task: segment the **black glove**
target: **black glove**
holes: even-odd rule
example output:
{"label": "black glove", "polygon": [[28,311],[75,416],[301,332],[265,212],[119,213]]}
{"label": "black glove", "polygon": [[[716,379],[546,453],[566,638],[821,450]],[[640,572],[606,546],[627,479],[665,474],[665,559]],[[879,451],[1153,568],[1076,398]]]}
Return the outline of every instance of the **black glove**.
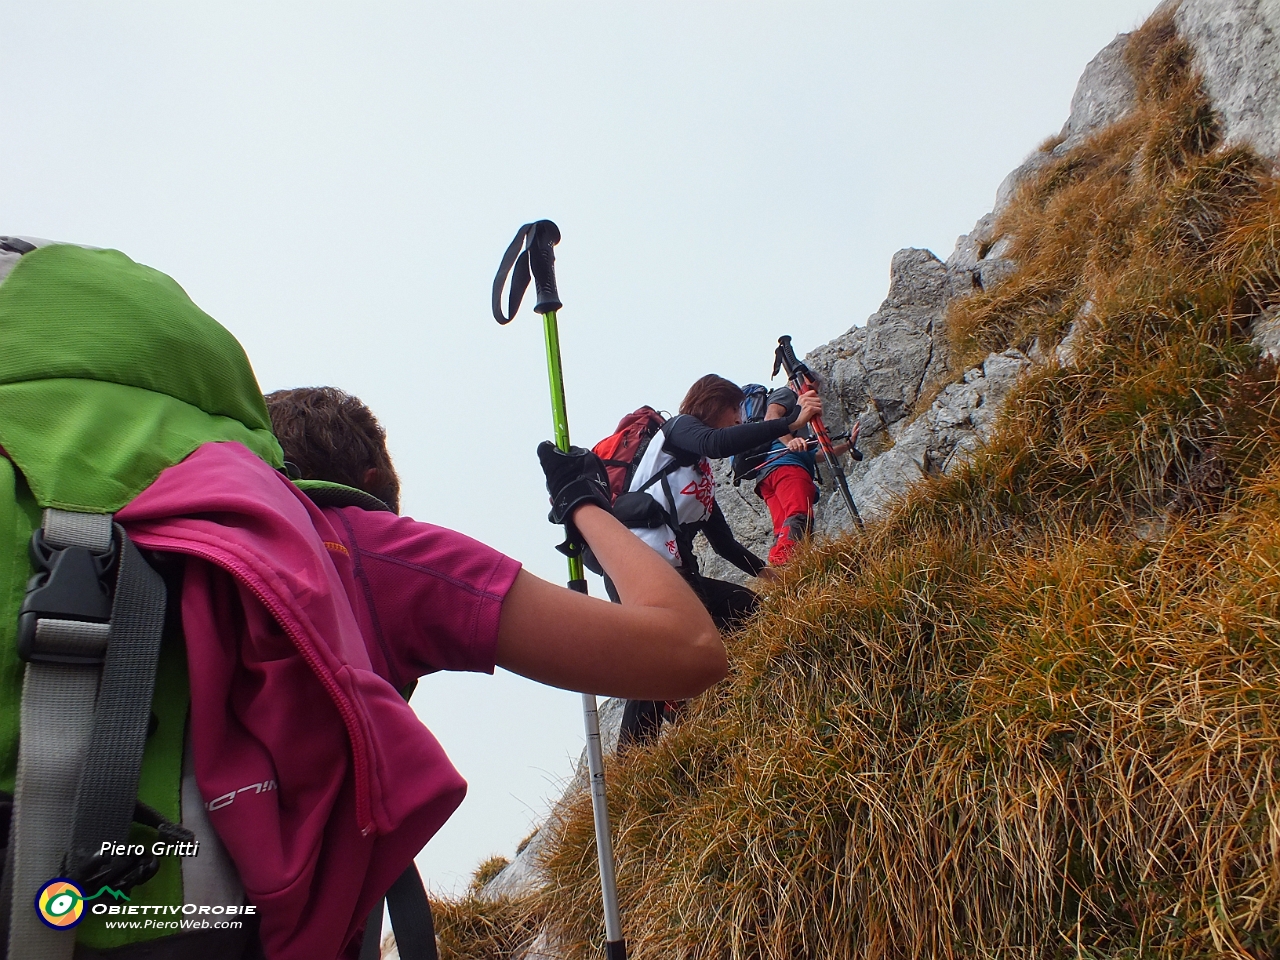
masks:
{"label": "black glove", "polygon": [[598,457],[591,451],[572,446],[568,452],[561,452],[551,441],[544,441],[536,449],[545,475],[552,505],[548,518],[550,522],[564,525],[566,529],[566,542],[557,548],[569,556],[578,556],[585,543],[571,520],[574,510],[586,503],[593,503],[608,511],[612,508],[607,471]]}

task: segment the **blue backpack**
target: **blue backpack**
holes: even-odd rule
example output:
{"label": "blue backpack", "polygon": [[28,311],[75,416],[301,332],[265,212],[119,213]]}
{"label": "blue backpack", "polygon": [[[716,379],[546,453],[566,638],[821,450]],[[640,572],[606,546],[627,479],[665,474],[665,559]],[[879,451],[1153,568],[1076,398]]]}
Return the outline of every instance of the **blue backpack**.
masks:
{"label": "blue backpack", "polygon": [[[767,386],[753,383],[742,386],[744,398],[741,404],[741,417],[743,423],[763,422],[766,415],[770,390]],[[756,478],[759,469],[773,443],[769,442],[734,456],[731,462],[735,487],[745,480],[752,480]]]}

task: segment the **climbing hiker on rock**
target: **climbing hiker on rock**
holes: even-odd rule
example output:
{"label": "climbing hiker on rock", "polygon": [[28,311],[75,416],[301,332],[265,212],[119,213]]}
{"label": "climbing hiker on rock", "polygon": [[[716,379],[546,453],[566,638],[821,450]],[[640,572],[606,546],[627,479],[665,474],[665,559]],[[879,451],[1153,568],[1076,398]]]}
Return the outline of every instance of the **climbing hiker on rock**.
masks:
{"label": "climbing hiker on rock", "polygon": [[[497,664],[545,683],[623,697],[691,697],[725,675],[724,653],[712,620],[679,576],[610,516],[599,461],[541,453],[556,522],[571,524],[615,581],[622,605],[592,599],[532,577],[516,561],[454,531],[396,515],[384,502],[332,481],[289,481],[261,392],[241,346],[169,278],[114,251],[0,236],[0,552],[0,619],[11,625],[0,648],[0,707],[10,719],[0,731],[0,790],[14,791],[5,881],[9,960],[242,958],[322,960],[356,956],[366,917],[460,802],[466,787],[442,749],[397,692],[418,676],[443,669],[491,672]],[[107,923],[113,906],[155,919],[193,906],[244,925],[185,931],[162,924]],[[196,853],[152,855],[157,836],[167,845]]]}
{"label": "climbing hiker on rock", "polygon": [[[758,576],[767,565],[737,541],[715,499],[715,484],[709,459],[727,458],[783,436],[821,414],[821,401],[815,393],[800,398],[791,417],[750,424],[741,424],[742,391],[735,383],[711,373],[694,382],[680,405],[679,414],[662,424],[635,467],[627,492],[618,497],[614,507],[619,519],[682,573],[720,628],[732,628],[753,613],[759,599],[745,586],[701,576],[693,549],[693,536],[702,531],[714,551],[751,576]],[[630,701],[624,710],[620,746],[655,738],[664,715],[662,702]]]}
{"label": "climbing hiker on rock", "polygon": [[[769,565],[777,567],[787,562],[797,545],[811,534],[815,506],[819,492],[816,482],[817,460],[827,458],[809,435],[806,427],[794,425],[790,432],[775,440],[754,472],[756,481],[755,490],[769,509],[774,529],[775,541],[768,555]],[[768,394],[765,421],[795,421],[799,405],[812,393],[799,398],[791,387],[783,387]],[[833,446],[833,453],[838,456],[848,452],[851,444],[844,442]]]}

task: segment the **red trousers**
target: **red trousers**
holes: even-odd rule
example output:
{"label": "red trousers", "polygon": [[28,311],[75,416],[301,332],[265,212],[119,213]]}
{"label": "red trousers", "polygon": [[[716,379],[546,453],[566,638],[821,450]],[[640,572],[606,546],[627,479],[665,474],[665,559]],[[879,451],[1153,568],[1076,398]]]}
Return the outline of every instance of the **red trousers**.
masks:
{"label": "red trousers", "polygon": [[798,542],[808,536],[812,526],[814,504],[817,498],[817,488],[806,469],[796,465],[784,465],[775,469],[757,484],[756,492],[764,501],[769,509],[775,532],[775,542],[768,555],[769,565],[778,566],[786,563]]}

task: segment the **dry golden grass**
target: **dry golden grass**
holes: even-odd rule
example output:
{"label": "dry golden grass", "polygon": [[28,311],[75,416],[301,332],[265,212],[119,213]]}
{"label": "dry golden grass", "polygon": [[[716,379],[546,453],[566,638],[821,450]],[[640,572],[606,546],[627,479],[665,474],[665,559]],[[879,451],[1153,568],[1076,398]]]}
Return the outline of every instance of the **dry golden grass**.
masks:
{"label": "dry golden grass", "polygon": [[446,960],[496,960],[516,955],[520,949],[533,941],[543,924],[543,918],[536,905],[508,899],[489,901],[478,899],[472,891],[461,899],[433,900],[431,905],[440,956]]}
{"label": "dry golden grass", "polygon": [[478,893],[511,863],[508,859],[500,855],[494,855],[481,863],[476,869],[469,884],[469,893]]}
{"label": "dry golden grass", "polygon": [[474,872],[465,895],[460,898],[432,899],[431,905],[440,956],[448,960],[493,960],[513,956],[535,939],[545,920],[536,902],[513,899],[484,900],[478,896],[483,887],[497,876],[510,862],[503,856],[492,856],[481,863]]}
{"label": "dry golden grass", "polygon": [[[1011,398],[995,443],[969,468],[922,486],[889,518],[860,536],[815,546],[790,565],[749,628],[729,639],[733,674],[655,745],[611,764],[609,785],[624,921],[633,958],[656,958],[1175,957],[1280,955],[1280,382],[1247,341],[1250,322],[1280,299],[1280,185],[1253,156],[1217,148],[1217,127],[1168,18],[1147,23],[1130,46],[1143,101],[1135,114],[1073,151],[1025,186],[1005,218],[1022,270],[1001,287],[962,302],[951,314],[952,356],[968,358],[1041,339],[1054,344],[1089,303],[1078,363],[1042,369]],[[562,823],[546,863],[550,885],[521,915],[546,917],[572,954],[597,956],[602,938],[590,801],[585,794]]]}

